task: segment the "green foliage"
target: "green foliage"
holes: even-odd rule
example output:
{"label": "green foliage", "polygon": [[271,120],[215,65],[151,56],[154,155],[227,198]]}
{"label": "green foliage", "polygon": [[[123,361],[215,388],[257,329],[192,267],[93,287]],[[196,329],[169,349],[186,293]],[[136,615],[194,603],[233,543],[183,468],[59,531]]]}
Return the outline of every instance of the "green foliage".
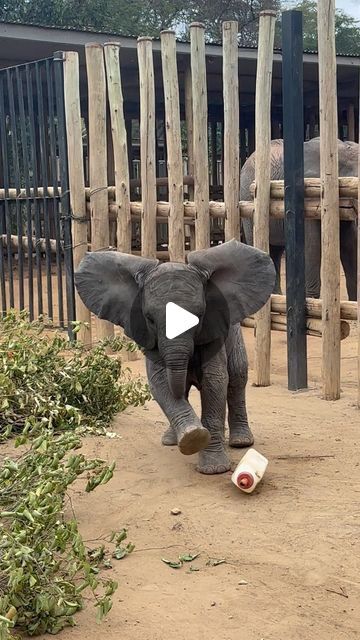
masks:
{"label": "green foliage", "polygon": [[[336,9],[335,27],[336,49],[338,54],[360,55],[360,28],[359,24],[355,19],[344,12],[343,10]],[[313,51],[317,51],[318,46],[317,35],[317,4],[316,0],[301,0],[300,2],[296,1],[287,3],[290,8],[297,8],[302,10],[304,23],[304,48]]]}
{"label": "green foliage", "polygon": [[0,19],[10,21],[108,32],[131,36],[146,35],[158,37],[162,29],[175,28],[178,34],[186,36],[185,25],[195,20],[202,20],[206,26],[207,40],[216,42],[221,40],[221,22],[226,19],[239,20],[240,44],[255,45],[257,40],[258,14],[264,8],[280,9],[280,0],[218,0],[190,0],[187,4],[180,0],[108,0],[54,0],[50,3],[46,0],[9,0],[0,7]]}
{"label": "green foliage", "polygon": [[[12,312],[0,321],[0,434],[2,441],[14,435],[16,446],[28,444],[27,450],[16,459],[5,458],[0,469],[0,640],[8,640],[15,625],[30,635],[47,632],[56,633],[66,626],[74,624],[73,616],[83,606],[82,594],[85,589],[92,591],[96,603],[98,620],[108,613],[112,604],[111,597],[116,587],[114,580],[99,580],[99,568],[111,568],[110,560],[104,560],[105,552],[88,554],[74,517],[70,520],[65,519],[64,510],[72,505],[67,491],[77,479],[86,474],[85,492],[90,492],[112,479],[115,463],[108,465],[102,460],[88,458],[80,452],[82,432],[105,433],[112,417],[127,406],[143,404],[150,397],[148,388],[139,380],[132,381],[122,370],[119,358],[108,356],[105,350],[110,347],[116,352],[125,347],[131,349],[135,346],[118,339],[88,351],[82,345],[71,345],[59,336],[46,336],[42,323],[29,323],[26,315]],[[125,558],[135,548],[131,543],[123,545],[127,531],[112,534],[110,541],[116,546],[112,556],[116,559]]]}
{"label": "green foliage", "polygon": [[[31,635],[47,632],[56,633],[66,626],[74,624],[73,615],[82,607],[82,592],[89,587],[94,594],[99,611],[108,611],[111,606],[111,596],[117,585],[112,581],[100,582],[97,576],[97,569],[89,559],[75,520],[65,521],[63,513],[66,493],[71,484],[84,473],[88,473],[87,492],[111,479],[115,465],[108,466],[101,460],[89,460],[83,454],[73,452],[81,446],[80,438],[69,432],[56,437],[46,429],[32,444],[31,448],[19,460],[5,459],[0,474],[0,506],[1,510],[0,535],[0,639],[6,638],[11,624],[9,618],[14,617],[13,623]],[[95,595],[102,586],[103,596]]]}
{"label": "green foliage", "polygon": [[121,368],[121,361],[117,358],[108,356],[105,351],[109,346],[116,352],[125,347],[125,342],[118,339],[88,351],[81,345],[69,348],[69,344],[64,338],[57,336],[50,337],[44,334],[44,326],[40,323],[29,323],[24,313],[19,317],[13,312],[0,321],[0,387],[2,391],[0,402],[0,440],[15,434],[21,435],[21,442],[29,434],[42,433],[44,428],[51,429],[56,433],[81,427],[88,430],[105,429],[114,415],[130,405],[136,406],[144,404],[150,397],[149,388],[139,380],[131,380]]}

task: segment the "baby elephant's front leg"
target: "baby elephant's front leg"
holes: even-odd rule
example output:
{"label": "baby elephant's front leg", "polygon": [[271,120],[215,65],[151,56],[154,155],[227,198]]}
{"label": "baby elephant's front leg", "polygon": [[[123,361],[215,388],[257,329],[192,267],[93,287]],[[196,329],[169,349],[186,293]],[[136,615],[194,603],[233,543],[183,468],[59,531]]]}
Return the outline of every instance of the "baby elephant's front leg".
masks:
{"label": "baby elephant's front leg", "polygon": [[214,474],[223,473],[231,469],[231,464],[226,452],[224,442],[225,418],[228,380],[227,361],[225,346],[223,346],[219,352],[203,365],[201,385],[202,417],[201,422],[210,431],[211,439],[209,445],[199,453],[199,463],[197,468],[200,473],[209,474]]}
{"label": "baby elephant's front leg", "polygon": [[160,358],[157,360],[147,358],[146,362],[149,385],[153,396],[161,408],[168,419],[177,436],[177,443],[181,452],[186,455],[194,454],[207,446],[210,440],[210,435],[208,431],[201,423],[186,398],[175,399],[170,390],[167,379],[166,370]]}

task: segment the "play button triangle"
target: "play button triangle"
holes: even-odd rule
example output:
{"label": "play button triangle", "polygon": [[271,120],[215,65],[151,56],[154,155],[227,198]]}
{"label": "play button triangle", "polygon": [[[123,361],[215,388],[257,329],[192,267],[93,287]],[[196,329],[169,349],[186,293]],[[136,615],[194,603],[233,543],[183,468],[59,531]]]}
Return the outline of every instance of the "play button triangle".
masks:
{"label": "play button triangle", "polygon": [[199,318],[181,307],[174,303],[170,302],[166,304],[166,337],[170,340],[184,333],[199,323]]}

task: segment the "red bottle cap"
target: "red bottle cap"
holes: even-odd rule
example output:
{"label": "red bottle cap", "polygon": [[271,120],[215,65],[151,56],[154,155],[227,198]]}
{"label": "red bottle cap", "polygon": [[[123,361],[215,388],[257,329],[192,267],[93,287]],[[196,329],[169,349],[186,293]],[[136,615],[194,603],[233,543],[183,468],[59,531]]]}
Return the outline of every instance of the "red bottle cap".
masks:
{"label": "red bottle cap", "polygon": [[250,473],[246,472],[241,472],[237,477],[237,485],[241,488],[243,489],[247,489],[251,488],[254,483],[254,479],[252,475]]}

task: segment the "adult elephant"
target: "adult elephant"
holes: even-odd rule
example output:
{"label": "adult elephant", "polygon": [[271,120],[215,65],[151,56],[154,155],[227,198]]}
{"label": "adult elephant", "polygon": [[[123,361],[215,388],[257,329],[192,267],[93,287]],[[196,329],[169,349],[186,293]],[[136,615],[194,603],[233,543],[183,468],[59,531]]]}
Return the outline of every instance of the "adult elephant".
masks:
{"label": "adult elephant", "polygon": [[[253,444],[253,437],[248,424],[245,400],[245,388],[247,380],[247,359],[240,326],[241,320],[260,309],[270,296],[275,280],[275,270],[269,255],[234,240],[210,249],[191,252],[188,256],[188,264],[166,263],[111,251],[89,253],[83,259],[75,276],[76,287],[83,302],[95,315],[123,327],[126,334],[145,349],[147,373],[152,394],[169,420],[170,426],[163,438],[163,445],[177,445],[183,454],[192,454],[199,451],[199,472],[207,474],[221,473],[230,469],[230,462],[224,447],[224,433],[225,413],[227,403],[231,447],[245,447]],[[197,316],[199,324],[171,339],[167,337],[166,322],[166,305],[171,302]],[[201,421],[188,402],[188,395],[191,384],[200,389],[202,409]]]}
{"label": "adult elephant", "polygon": [[[321,284],[320,277],[321,255],[321,225],[320,220],[305,220],[305,254],[306,288],[307,296],[319,298]],[[340,254],[345,276],[349,300],[357,300],[357,223],[353,221],[340,221]],[[281,260],[285,247],[284,220],[270,219],[270,253],[276,268],[276,279],[275,292],[280,293],[280,272]],[[338,140],[339,166],[339,176],[349,177],[358,175],[358,144],[351,142],[343,142]],[[304,144],[304,173],[307,178],[320,176],[320,138],[314,138]],[[252,199],[250,187],[255,178],[255,153],[253,153],[244,164],[241,173],[241,200],[248,201]],[[274,140],[271,144],[271,180],[284,179],[283,152],[283,140]],[[246,243],[253,245],[253,227],[251,219],[243,219],[243,230]]]}

